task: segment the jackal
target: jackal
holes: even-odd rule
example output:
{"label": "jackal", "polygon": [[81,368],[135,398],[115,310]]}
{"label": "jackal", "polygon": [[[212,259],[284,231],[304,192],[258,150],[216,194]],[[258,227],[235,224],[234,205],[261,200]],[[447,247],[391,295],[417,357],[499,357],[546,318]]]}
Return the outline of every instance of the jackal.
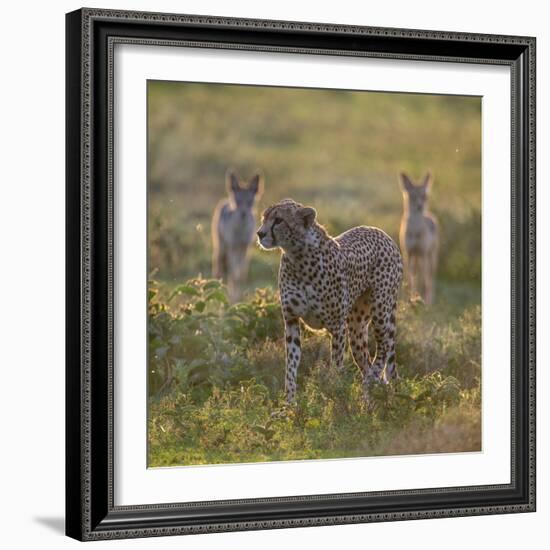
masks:
{"label": "jackal", "polygon": [[403,212],[400,229],[400,243],[411,294],[415,295],[417,291],[417,279],[422,279],[420,284],[423,288],[422,297],[427,304],[433,303],[434,295],[434,279],[437,266],[439,243],[439,233],[437,220],[427,209],[428,196],[432,183],[432,176],[428,172],[420,184],[415,184],[406,174],[400,173],[400,181],[403,193]]}
{"label": "jackal", "polygon": [[212,271],[214,277],[221,278],[227,283],[230,301],[234,302],[240,299],[243,285],[246,281],[249,261],[248,254],[249,247],[254,241],[256,225],[255,205],[263,190],[263,180],[260,174],[253,175],[247,185],[243,185],[239,178],[233,171],[229,170],[226,175],[226,182],[228,197],[220,201],[214,211],[212,221],[212,232],[213,254]]}

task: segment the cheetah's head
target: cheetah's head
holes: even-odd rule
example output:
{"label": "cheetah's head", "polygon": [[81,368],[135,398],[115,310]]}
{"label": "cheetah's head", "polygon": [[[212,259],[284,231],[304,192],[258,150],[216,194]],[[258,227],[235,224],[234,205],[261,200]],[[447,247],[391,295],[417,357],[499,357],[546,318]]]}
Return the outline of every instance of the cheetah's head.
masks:
{"label": "cheetah's head", "polygon": [[262,224],[257,232],[259,245],[265,249],[271,249],[279,247],[285,250],[294,249],[306,240],[307,235],[312,226],[315,224],[316,212],[314,208],[305,206],[290,199],[283,199],[283,200],[271,206],[264,211],[262,218]]}

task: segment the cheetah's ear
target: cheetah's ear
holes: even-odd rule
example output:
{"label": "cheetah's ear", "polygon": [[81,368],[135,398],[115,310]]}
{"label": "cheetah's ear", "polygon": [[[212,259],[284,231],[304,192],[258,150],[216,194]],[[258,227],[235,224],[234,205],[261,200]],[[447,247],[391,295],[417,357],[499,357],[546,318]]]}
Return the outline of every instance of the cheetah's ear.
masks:
{"label": "cheetah's ear", "polygon": [[297,212],[299,219],[302,220],[303,224],[306,229],[312,226],[315,220],[316,216],[316,210],[311,207],[301,207]]}
{"label": "cheetah's ear", "polygon": [[401,186],[403,190],[409,192],[414,188],[414,184],[413,183],[407,175],[403,172],[401,172],[400,175],[400,180]]}
{"label": "cheetah's ear", "polygon": [[251,179],[249,183],[249,190],[250,190],[255,193],[254,194],[258,196],[258,197],[262,195],[264,186],[263,183],[263,178],[259,173],[254,175]]}
{"label": "cheetah's ear", "polygon": [[226,173],[226,185],[228,193],[234,193],[240,189],[239,181],[239,177],[238,177],[233,169],[229,169]]}
{"label": "cheetah's ear", "polygon": [[425,176],[422,184],[426,189],[426,191],[429,191],[431,189],[433,182],[433,178],[431,173],[429,172],[427,172]]}

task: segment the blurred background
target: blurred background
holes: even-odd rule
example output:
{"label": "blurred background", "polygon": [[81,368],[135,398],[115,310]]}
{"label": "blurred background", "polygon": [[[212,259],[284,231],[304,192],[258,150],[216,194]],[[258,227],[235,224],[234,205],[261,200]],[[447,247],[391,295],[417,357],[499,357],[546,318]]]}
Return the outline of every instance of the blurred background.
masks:
{"label": "blurred background", "polygon": [[[418,182],[429,169],[435,176],[430,206],[439,219],[442,231],[438,281],[451,298],[479,300],[481,269],[481,99],[474,97],[339,91],[151,81],[148,88],[149,143],[149,268],[158,280],[174,283],[201,273],[205,277],[211,276],[211,253],[210,222],[214,206],[226,195],[224,174],[230,165],[246,180],[258,169],[265,174],[265,189],[257,212],[286,196],[315,207],[320,221],[333,236],[357,225],[375,225],[390,234],[397,241],[403,202],[397,176],[403,170]],[[248,287],[275,286],[279,257],[277,253],[264,253],[256,247],[252,253]]]}

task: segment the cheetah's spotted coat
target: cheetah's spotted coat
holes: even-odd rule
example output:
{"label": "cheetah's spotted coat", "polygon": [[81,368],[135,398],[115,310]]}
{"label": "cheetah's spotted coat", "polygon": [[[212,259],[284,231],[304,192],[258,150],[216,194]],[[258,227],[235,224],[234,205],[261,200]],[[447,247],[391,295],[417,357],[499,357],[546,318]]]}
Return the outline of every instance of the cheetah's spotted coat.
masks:
{"label": "cheetah's spotted coat", "polygon": [[[386,382],[397,375],[395,363],[395,307],[403,269],[401,256],[398,247],[388,235],[378,228],[361,226],[353,228],[334,238],[328,235],[323,227],[316,222],[316,213],[313,208],[304,206],[290,199],[285,199],[265,210],[258,234],[260,245],[266,249],[280,247],[283,252],[280,263],[279,284],[286,339],[286,393],[288,402],[295,402],[297,371],[301,356],[299,319],[314,329],[326,328],[332,337],[332,361],[340,370],[343,366],[344,352],[347,332],[354,360],[362,372],[366,399],[369,384],[374,380]],[[368,328],[371,323],[376,344],[376,357],[370,357],[368,346]]]}

